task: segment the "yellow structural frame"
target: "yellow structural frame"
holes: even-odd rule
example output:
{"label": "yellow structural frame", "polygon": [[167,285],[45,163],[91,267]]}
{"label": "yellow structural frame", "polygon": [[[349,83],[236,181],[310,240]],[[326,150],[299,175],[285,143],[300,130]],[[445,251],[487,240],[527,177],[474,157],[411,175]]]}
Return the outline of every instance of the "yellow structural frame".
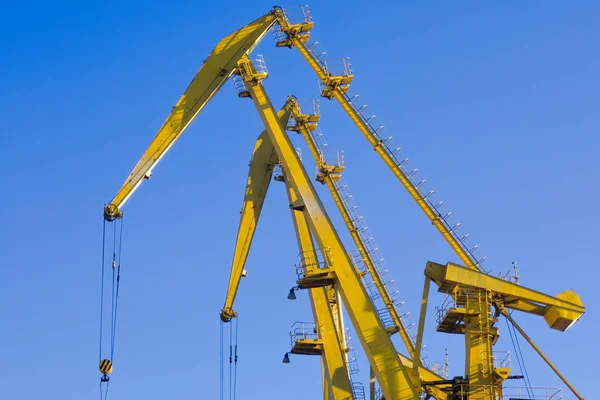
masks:
{"label": "yellow structural frame", "polygon": [[[330,277],[341,295],[355,330],[386,398],[401,400],[418,398],[420,392],[411,381],[411,377],[396,351],[368,296],[356,271],[317,195],[307,173],[301,163],[297,154],[279,121],[276,113],[261,83],[263,76],[252,77],[251,73],[252,69],[245,66],[250,61],[244,57],[240,62],[240,70],[244,76],[246,87],[253,101],[279,157],[280,164],[289,176],[290,181],[299,199],[295,207],[302,207],[311,230],[320,249],[328,253],[328,271],[315,271],[317,280],[324,274]],[[306,280],[311,277],[307,273]]]}
{"label": "yellow structural frame", "polygon": [[[501,313],[508,319],[575,395],[579,399],[583,399],[570,382],[557,369],[514,320],[506,309],[510,309],[543,316],[549,326],[554,329],[563,331],[567,329],[583,315],[585,308],[578,295],[571,291],[563,292],[555,297],[523,286],[519,284],[485,274],[451,262],[444,265],[429,261],[426,266],[425,273],[426,280],[423,295],[424,303],[429,290],[429,282],[433,281],[438,287],[438,291],[454,296],[455,306],[449,309],[438,326],[438,330],[465,335],[465,376],[469,378],[468,390],[469,400],[492,400],[502,397],[502,382],[510,374],[510,369],[495,366],[493,359],[493,346],[499,336],[498,329],[493,326]],[[423,309],[419,329],[421,335],[424,314]],[[496,309],[496,314],[492,315],[490,310],[492,306]]]}
{"label": "yellow structural frame", "polygon": [[[274,167],[278,162],[277,155],[267,134],[264,130],[257,139],[250,164],[250,169],[247,181],[236,243],[225,304],[221,313],[221,319],[226,322],[237,316],[233,306],[253,238],[271,180]],[[352,398],[352,389],[346,363],[345,350],[336,326],[337,318],[334,314],[338,307],[332,307],[326,288],[314,288],[309,290],[309,296],[315,320],[319,326],[320,344],[323,350],[322,359],[324,395],[326,399],[341,400]],[[292,215],[300,252],[314,252],[314,248],[308,227],[302,213],[292,209]],[[278,118],[281,124],[285,125],[289,119],[292,101],[287,101],[278,114]],[[292,189],[288,184],[288,193],[290,204],[297,199]]]}
{"label": "yellow structural frame", "polygon": [[236,68],[238,60],[253,49],[276,22],[276,13],[270,12],[265,15],[227,36],[223,38],[209,55],[196,75],[192,80],[143,155],[117,194],[105,207],[104,211],[105,219],[110,220],[122,217],[121,208],[139,186],[144,179],[149,179],[155,166],[214,95],[231,76]]}
{"label": "yellow structural frame", "polygon": [[[323,86],[322,96],[336,99],[369,142],[457,254],[468,270],[475,271],[480,269],[479,262],[454,234],[453,229],[446,225],[444,217],[421,195],[377,133],[353,106],[347,94],[353,78],[351,72],[333,76],[308,48],[307,43],[313,24],[309,19],[294,25],[281,8],[275,7],[268,13],[221,40],[207,58],[117,194],[104,208],[104,218],[110,221],[122,217],[122,207],[145,178],[150,178],[153,169],[198,114],[231,75],[242,70],[241,65],[249,66],[247,56],[273,25],[278,24],[285,38],[276,45],[297,48],[319,78]],[[418,398],[419,380],[411,371],[422,371],[418,364],[409,367],[395,351],[386,331],[376,313],[357,274],[299,161],[285,134],[277,115],[268,100],[260,81],[265,76],[255,75],[251,68],[241,72],[249,95],[253,100],[266,127],[266,134],[273,144],[279,161],[290,176],[290,182],[299,199],[293,207],[301,208],[320,249],[325,251],[328,267],[322,271],[308,271],[300,284],[306,287],[316,287],[333,283],[343,299],[374,373],[387,399],[401,399]],[[573,292],[564,292],[550,299],[535,291],[530,291],[524,296],[510,292],[501,294],[502,304],[497,304],[510,322],[521,330],[502,307],[510,308],[542,316],[553,329],[566,330],[583,314],[583,304]],[[477,288],[485,297],[468,306],[477,312],[489,314],[491,304],[497,303],[494,290],[514,290],[514,287],[503,286],[483,273],[477,279],[487,282]],[[221,316],[226,320],[236,315],[227,302]],[[236,254],[241,255],[246,251],[244,242],[236,244]],[[253,210],[249,209],[246,224],[255,224],[256,220],[252,215]],[[407,346],[417,364],[419,349]],[[465,287],[457,275],[456,288]],[[242,265],[246,261],[241,259],[234,260],[234,265]],[[230,289],[234,296],[237,289],[232,287],[230,282]],[[474,356],[470,362],[473,367],[477,361]],[[491,330],[483,335],[496,336]],[[397,325],[404,340],[401,324]],[[241,277],[239,267],[235,272]],[[494,317],[485,324],[492,324]],[[580,398],[571,385],[566,383]],[[254,205],[260,208],[262,203]]]}
{"label": "yellow structural frame", "polygon": [[[423,373],[427,375],[427,381],[441,380],[441,377],[423,366],[419,356],[420,352],[416,352],[415,347],[389,295],[385,289],[383,280],[377,270],[373,260],[369,255],[366,245],[352,224],[352,220],[335,185],[336,180],[341,172],[341,167],[326,164],[318,149],[312,131],[316,128],[316,124],[319,120],[319,116],[314,114],[307,114],[302,111],[298,102],[291,102],[291,116],[296,124],[287,128],[300,133],[306,142],[319,170],[319,181],[327,187],[333,198],[337,208],[341,215],[346,227],[362,258],[384,303],[392,318],[396,329],[387,333],[398,332],[412,360],[418,360],[413,369],[413,361],[409,362],[413,371],[413,381],[417,382]],[[436,399],[442,400],[447,397],[447,393],[438,387],[423,387],[424,391]]]}
{"label": "yellow structural frame", "polygon": [[[319,78],[325,88],[322,95],[329,98],[335,98],[381,158],[398,179],[411,196],[457,254],[465,265],[473,269],[478,269],[478,262],[465,250],[461,244],[452,234],[451,230],[445,225],[436,211],[421,196],[408,177],[397,164],[391,156],[373,134],[372,130],[357,111],[353,108],[346,94],[349,88],[349,83],[353,80],[353,75],[341,76],[332,76],[315,57],[308,48],[306,42],[313,22],[297,24],[293,24],[284,14],[278,18],[278,23],[287,35],[286,47],[296,47]],[[307,25],[303,28],[298,28]]]}
{"label": "yellow structural frame", "polygon": [[[221,320],[228,321],[238,314],[232,309],[252,241],[275,166],[278,162],[278,158],[266,131],[262,131],[257,140],[252,155],[240,220],[225,303],[221,312]],[[281,124],[286,124],[291,114],[291,102],[287,101],[277,115]]]}
{"label": "yellow structural frame", "polygon": [[[322,359],[324,372],[331,390],[333,400],[353,399],[352,387],[346,357],[345,346],[339,324],[334,315],[334,310],[330,306],[330,301],[328,293],[330,287],[316,287],[309,289],[309,294],[314,318],[318,328],[319,337],[323,343],[323,353]],[[318,257],[306,217],[302,209],[290,208],[299,248],[300,254],[310,255],[315,261]],[[295,204],[299,199],[291,183],[284,171],[289,204]]]}

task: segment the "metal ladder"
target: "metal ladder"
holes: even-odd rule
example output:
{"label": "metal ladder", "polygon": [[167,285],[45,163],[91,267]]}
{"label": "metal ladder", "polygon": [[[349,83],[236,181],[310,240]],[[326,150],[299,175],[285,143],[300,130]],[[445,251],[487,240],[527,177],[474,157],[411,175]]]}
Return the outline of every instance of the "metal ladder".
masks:
{"label": "metal ladder", "polygon": [[366,400],[365,390],[363,383],[357,381],[352,377],[360,371],[354,348],[352,345],[352,340],[349,328],[345,328],[345,332],[344,336],[347,359],[348,370],[350,374],[350,379],[354,396],[354,400]]}

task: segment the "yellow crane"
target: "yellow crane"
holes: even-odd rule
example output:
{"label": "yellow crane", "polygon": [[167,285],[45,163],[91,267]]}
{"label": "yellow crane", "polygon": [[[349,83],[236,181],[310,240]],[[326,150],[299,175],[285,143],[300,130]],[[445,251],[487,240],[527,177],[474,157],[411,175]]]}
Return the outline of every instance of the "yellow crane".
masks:
{"label": "yellow crane", "polygon": [[[416,344],[409,339],[398,316],[394,316],[394,330],[386,329],[372,303],[357,271],[339,238],[281,124],[284,116],[275,112],[261,84],[267,73],[262,62],[254,65],[247,56],[271,28],[275,26],[279,47],[297,48],[321,80],[323,97],[337,100],[369,142],[457,254],[467,270],[480,274],[476,279],[487,276],[481,266],[483,259],[473,255],[476,247],[467,245],[467,237],[458,235],[458,224],[451,223],[450,214],[442,212],[441,203],[434,203],[434,191],[425,192],[421,181],[415,179],[415,170],[407,170],[406,159],[398,158],[398,151],[390,147],[390,138],[382,137],[383,127],[374,127],[372,117],[366,117],[357,102],[358,97],[349,91],[354,77],[346,59],[341,60],[341,70],[336,72],[310,37],[313,23],[307,10],[303,7],[300,21],[292,21],[282,8],[275,7],[270,12],[223,39],[210,54],[118,193],[103,209],[107,222],[122,217],[122,207],[145,178],[150,178],[153,168],[227,79],[235,73],[240,75],[241,93],[253,100],[266,129],[266,135],[275,151],[269,156],[276,156],[285,173],[296,200],[292,204],[292,209],[301,212],[324,259],[323,265],[300,263],[299,287],[310,289],[334,286],[339,292],[373,371],[386,399],[418,399],[422,389],[420,351],[424,311],[421,315]],[[494,372],[490,353],[494,341],[493,318],[473,324],[474,314],[489,315],[493,306],[523,333],[506,310],[511,301],[497,300],[496,285],[490,288],[477,286],[471,282],[472,287],[467,284],[458,285],[457,293],[475,291],[479,293],[476,299],[462,300],[457,298],[455,303],[468,311],[464,331],[468,345],[466,374],[469,399],[493,399],[500,393],[495,389],[485,393],[475,390],[476,386],[500,385],[489,378]],[[530,292],[523,291],[517,298],[517,303],[535,313],[542,313],[556,327],[570,325],[585,311],[580,301],[571,295],[566,298],[546,296],[556,303],[538,303],[537,308],[530,304],[540,299],[528,297]],[[415,364],[397,353],[389,337],[395,331],[399,331]],[[329,186],[335,182],[336,167],[323,163],[319,166],[322,175],[321,181]],[[223,308],[222,318],[226,320],[234,316],[230,303]],[[474,347],[469,345],[481,341],[484,336],[487,344]],[[471,324],[484,332],[474,336]],[[255,224],[257,217],[248,216],[247,224]],[[303,114],[296,112],[296,122],[302,122]],[[443,286],[445,281],[428,277]],[[452,386],[461,390],[465,382]],[[361,242],[354,237],[357,246],[361,251]],[[333,186],[330,190],[335,199],[336,193]],[[578,397],[582,397],[564,380]]]}

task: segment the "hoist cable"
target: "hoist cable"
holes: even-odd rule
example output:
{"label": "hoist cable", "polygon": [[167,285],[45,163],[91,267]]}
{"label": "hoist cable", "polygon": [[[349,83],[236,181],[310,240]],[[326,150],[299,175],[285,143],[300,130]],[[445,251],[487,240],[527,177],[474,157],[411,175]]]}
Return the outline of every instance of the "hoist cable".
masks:
{"label": "hoist cable", "polygon": [[233,325],[231,322],[230,326],[229,339],[229,347],[230,351],[229,356],[229,400],[232,400],[232,373],[233,349],[232,342],[233,334]]}
{"label": "hoist cable", "polygon": [[524,359],[518,341],[518,337],[514,328],[509,322],[508,319],[505,319],[507,325],[507,329],[509,333],[514,350],[515,348],[515,353],[521,374],[523,374],[524,378],[524,383],[527,393],[530,398],[533,398],[533,395],[527,371],[524,364]]}
{"label": "hoist cable", "polygon": [[110,336],[111,348],[110,359],[112,362],[113,350],[113,336],[115,321],[115,299],[116,277],[116,247],[117,225],[118,222],[115,221],[113,231],[113,241],[112,264],[112,276],[111,299],[111,327]]}
{"label": "hoist cable", "polygon": [[515,341],[517,346],[523,368],[523,375],[525,376],[527,389],[531,390],[530,397],[533,397],[533,391],[529,376],[525,362],[525,360],[521,349],[519,339],[516,330],[514,326],[512,326],[513,333],[515,337]]}
{"label": "hoist cable", "polygon": [[[107,400],[109,388],[109,383],[107,382],[102,382],[101,380],[100,385],[100,400]],[[103,393],[103,389],[103,383],[106,383],[106,387]]]}
{"label": "hoist cable", "polygon": [[[114,267],[113,270],[113,284],[117,286],[114,288],[115,294],[114,298],[113,311],[112,327],[111,336],[111,362],[114,358],[114,352],[116,332],[117,317],[118,305],[119,294],[120,280],[120,274],[122,251],[123,223],[123,219],[121,218],[120,222],[118,256],[116,260],[116,272]],[[115,282],[115,273],[116,275],[116,285]],[[116,225],[115,227],[115,233],[116,231]]]}
{"label": "hoist cable", "polygon": [[223,348],[224,346],[223,321],[221,321],[220,324],[220,400],[223,400],[224,396],[224,367],[223,363],[224,357],[224,352]]}
{"label": "hoist cable", "polygon": [[102,344],[103,322],[103,317],[104,311],[103,313],[104,299],[104,275],[105,253],[106,229],[106,221],[103,217],[103,222],[102,245],[102,254],[101,261],[102,259],[101,272],[101,293],[100,304],[101,302],[100,309],[100,322],[99,343],[99,363],[102,359]]}
{"label": "hoist cable", "polygon": [[238,356],[237,352],[238,346],[238,339],[239,317],[235,317],[235,324],[236,324],[235,328],[234,355],[234,363],[233,384],[233,400],[237,399],[236,398],[236,394],[237,374],[237,368]]}
{"label": "hoist cable", "polygon": [[110,342],[110,356],[103,358],[103,345],[106,340],[104,329],[104,321],[108,316],[108,311],[104,310],[109,292],[105,281],[109,279],[106,275],[107,263],[106,255],[107,251],[107,231],[106,220],[103,219],[101,270],[100,323],[99,340],[99,368],[102,375],[100,382],[100,397],[105,400],[107,399],[109,387],[109,374],[112,372],[115,346],[118,305],[120,281],[120,273],[122,253],[123,231],[123,220],[114,223],[112,243],[113,242],[111,269],[112,269],[112,283],[110,291],[111,304],[110,319],[110,332],[107,337]]}

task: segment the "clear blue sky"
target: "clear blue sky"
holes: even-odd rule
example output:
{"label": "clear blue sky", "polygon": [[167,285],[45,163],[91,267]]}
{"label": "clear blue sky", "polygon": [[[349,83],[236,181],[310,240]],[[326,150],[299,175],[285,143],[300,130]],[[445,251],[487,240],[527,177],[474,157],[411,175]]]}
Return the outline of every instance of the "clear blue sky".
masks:
{"label": "clear blue sky", "polygon": [[[488,257],[488,269],[507,270],[514,259],[519,262],[522,283],[552,294],[574,287],[589,308],[582,320],[565,334],[548,329],[541,318],[520,314],[517,319],[588,399],[595,391],[598,317],[599,179],[599,133],[600,7],[597,2],[529,1],[440,3],[325,1],[311,4],[315,24],[314,35],[332,57],[350,56],[356,76],[354,87],[403,148]],[[0,186],[6,199],[0,209],[2,254],[0,399],[85,399],[98,397],[97,351],[102,205],[112,198],[202,62],[220,38],[269,10],[272,2],[193,2],[15,2],[3,5],[0,15],[0,114],[2,134]],[[126,206],[120,311],[111,399],[218,398],[219,314],[224,299],[249,157],[261,124],[250,101],[238,99],[228,83],[204,111]],[[268,197],[237,302],[240,319],[238,395],[240,399],[284,397],[289,400],[319,397],[319,359],[296,356],[288,366],[280,362],[289,345],[288,328],[294,321],[311,319],[306,293],[291,303],[285,295],[294,282],[295,242],[283,187],[273,184]],[[426,260],[442,262],[457,259],[335,103],[322,101],[322,127],[332,148],[345,149],[348,181],[411,312],[416,315]],[[275,48],[270,35],[256,51],[264,54],[271,74],[265,85],[277,108],[289,93],[305,99],[318,96],[314,77],[297,52]],[[435,333],[431,318],[425,335],[430,360],[441,360],[446,346],[451,351],[451,375],[462,375],[462,338]],[[535,386],[563,386],[522,342],[532,382]],[[368,383],[368,366],[363,362],[360,380]],[[504,329],[499,348],[511,349]],[[433,294],[431,305],[442,303],[444,296]],[[332,206],[323,188],[319,188],[330,210]]]}

